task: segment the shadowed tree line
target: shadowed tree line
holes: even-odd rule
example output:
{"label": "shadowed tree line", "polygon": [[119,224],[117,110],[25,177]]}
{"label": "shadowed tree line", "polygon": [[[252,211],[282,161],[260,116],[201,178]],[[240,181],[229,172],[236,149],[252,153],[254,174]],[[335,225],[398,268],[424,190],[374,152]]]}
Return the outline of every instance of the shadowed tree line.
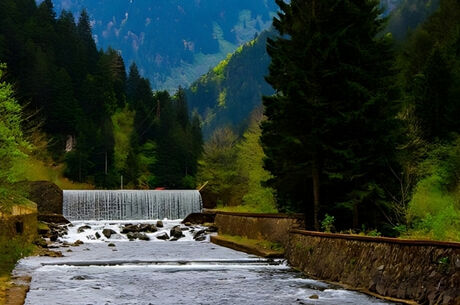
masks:
{"label": "shadowed tree line", "polygon": [[114,49],[98,50],[92,35],[90,21],[87,13],[83,11],[77,20],[70,12],[64,11],[57,18],[51,0],[46,0],[37,5],[34,0],[6,0],[0,2],[0,61],[7,64],[7,80],[14,85],[17,100],[22,104],[26,125],[39,125],[47,137],[47,147],[55,162],[66,162],[66,176],[79,182],[89,182],[98,187],[107,188],[118,186],[123,174],[126,186],[148,188],[160,186],[167,187],[193,187],[198,158],[201,151],[201,136],[200,123],[196,117],[190,118],[184,93],[181,88],[173,97],[166,92],[152,93],[149,81],[140,76],[134,63],[127,76],[123,59]]}

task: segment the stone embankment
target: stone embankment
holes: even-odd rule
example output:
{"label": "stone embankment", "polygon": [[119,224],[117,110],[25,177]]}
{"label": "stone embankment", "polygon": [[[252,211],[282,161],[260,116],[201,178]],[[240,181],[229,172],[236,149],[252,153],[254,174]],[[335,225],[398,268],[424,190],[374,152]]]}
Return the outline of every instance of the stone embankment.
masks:
{"label": "stone embankment", "polygon": [[406,300],[410,303],[460,305],[460,243],[456,243],[388,238],[326,233],[299,230],[302,224],[302,217],[298,215],[283,215],[232,213],[217,212],[215,222],[220,234],[281,243],[285,251],[285,257],[291,266],[303,272],[309,277],[342,285],[348,288],[393,300]]}

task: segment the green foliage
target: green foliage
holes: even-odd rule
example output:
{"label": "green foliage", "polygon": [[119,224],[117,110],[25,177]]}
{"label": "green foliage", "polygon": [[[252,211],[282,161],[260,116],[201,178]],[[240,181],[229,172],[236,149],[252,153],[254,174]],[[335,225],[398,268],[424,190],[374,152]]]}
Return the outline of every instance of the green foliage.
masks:
{"label": "green foliage", "polygon": [[242,199],[242,205],[251,206],[263,213],[277,213],[274,190],[263,186],[262,184],[271,178],[270,173],[263,168],[263,160],[265,156],[260,141],[260,137],[262,132],[260,126],[260,118],[254,117],[247,131],[245,132],[241,141],[237,146],[238,151],[237,162],[239,176],[245,178],[245,183],[241,187],[245,189],[245,193]]}
{"label": "green foliage", "polygon": [[230,129],[218,129],[206,143],[204,147],[203,158],[200,162],[198,180],[202,183],[209,182],[204,191],[208,199],[218,204],[217,209],[228,211],[268,213],[277,213],[273,189],[265,187],[263,183],[269,179],[271,175],[263,167],[264,153],[260,141],[261,130],[259,125],[262,118],[260,111],[253,114],[249,127],[240,140]]}
{"label": "green foliage", "polygon": [[203,134],[207,140],[215,129],[229,126],[235,130],[243,130],[248,126],[250,114],[258,107],[260,107],[262,94],[271,94],[273,91],[270,86],[263,80],[268,71],[269,57],[266,51],[266,38],[271,35],[271,32],[265,31],[255,39],[248,43],[244,44],[213,69],[193,83],[186,92],[190,105],[191,109],[195,110],[203,119]]}
{"label": "green foliage", "polygon": [[131,138],[134,131],[134,113],[126,108],[116,113],[112,117],[112,119],[114,138],[115,143],[114,148],[114,167],[116,171],[122,171],[126,170],[128,165],[127,163],[129,154],[131,153]]}
{"label": "green foliage", "polygon": [[[39,126],[47,135],[47,146],[42,151],[50,150],[55,163],[65,162],[65,176],[81,183],[90,183],[99,188],[112,188],[119,185],[120,175],[124,177],[126,186],[135,187],[182,187],[182,179],[187,176],[194,177],[202,144],[200,123],[190,121],[186,99],[182,88],[174,99],[164,94],[155,101],[149,81],[141,77],[134,63],[127,77],[124,62],[119,52],[109,48],[105,51],[98,51],[92,34],[89,14],[83,9],[76,24],[74,15],[64,10],[57,19],[51,1],[43,1],[37,6],[34,0],[4,0],[0,4],[0,56],[9,66],[8,80],[15,83],[25,114],[29,119],[24,127]],[[191,186],[193,179],[186,178],[187,186]],[[12,175],[16,171],[9,171],[8,175]],[[11,151],[10,158],[16,157]],[[12,137],[3,132],[4,136]],[[68,139],[76,140],[69,143]],[[1,43],[9,40],[8,44]]]}
{"label": "green foliage", "polygon": [[33,252],[33,246],[19,238],[7,239],[3,236],[0,236],[0,276],[9,275],[13,269],[17,261],[22,258],[29,255]]}
{"label": "green foliage", "polygon": [[395,116],[398,108],[394,79],[392,43],[388,36],[378,36],[385,22],[380,17],[376,1],[355,2],[351,1],[292,1],[288,4],[283,1],[277,1],[281,11],[274,20],[274,26],[280,34],[274,39],[268,39],[268,52],[272,59],[268,81],[276,91],[275,95],[263,98],[267,119],[263,124],[262,143],[267,156],[265,166],[273,175],[268,184],[276,190],[280,210],[293,210],[313,216],[308,226],[319,229],[318,215],[321,207],[330,208],[340,203],[347,202],[353,215],[353,226],[359,226],[358,214],[371,213],[377,208],[385,209],[384,188],[391,188],[390,166],[394,163],[394,152],[398,123]]}
{"label": "green foliage", "polygon": [[200,169],[198,173],[198,180],[202,182],[209,182],[206,191],[210,194],[211,200],[217,203],[220,201],[225,206],[230,205],[232,206],[240,204],[241,194],[238,171],[235,165],[237,161],[237,136],[228,128],[216,130],[204,146],[202,159],[199,162]]}
{"label": "green foliage", "polygon": [[448,145],[437,145],[430,151],[426,160],[420,164],[420,174],[421,178],[416,187],[407,211],[407,220],[411,228],[408,233],[410,235],[425,235],[438,240],[460,240],[460,202],[459,197],[460,181],[457,174],[460,170],[460,137],[456,141]]}
{"label": "green foliage", "polygon": [[324,218],[321,222],[321,227],[325,232],[329,232],[330,233],[334,226],[335,218],[335,217],[330,215],[326,213]]}
{"label": "green foliage", "polygon": [[4,75],[6,68],[5,64],[0,64],[0,161],[0,212],[8,208],[5,203],[10,201],[4,199],[14,191],[10,185],[18,180],[18,171],[13,169],[16,164],[28,156],[23,152],[28,149],[29,145],[24,138],[21,125],[22,119],[22,109],[14,97],[14,92],[12,86],[4,80]]}

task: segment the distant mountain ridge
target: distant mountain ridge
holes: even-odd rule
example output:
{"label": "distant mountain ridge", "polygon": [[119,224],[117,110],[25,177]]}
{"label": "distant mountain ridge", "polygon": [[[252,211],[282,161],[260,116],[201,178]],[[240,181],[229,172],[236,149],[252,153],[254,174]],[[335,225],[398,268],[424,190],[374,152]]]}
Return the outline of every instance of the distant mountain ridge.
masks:
{"label": "distant mountain ridge", "polygon": [[128,65],[134,60],[139,67],[141,74],[150,79],[153,89],[164,89],[175,90],[179,85],[186,87],[226,57],[228,53],[233,53],[238,46],[254,38],[255,34],[260,33],[271,25],[273,14],[278,10],[274,0],[189,0],[185,1],[175,0],[141,1],[137,0],[52,0],[57,14],[66,9],[76,15],[85,7],[89,14],[95,39],[99,48],[105,49],[110,46],[121,53]]}
{"label": "distant mountain ridge", "polygon": [[[262,104],[262,96],[272,94],[273,90],[265,81],[265,77],[268,73],[268,67],[270,63],[270,59],[266,51],[266,40],[269,35],[276,35],[272,30],[262,34],[255,40],[247,44],[196,81],[187,91],[187,97],[191,108],[199,113],[203,120],[203,132],[206,139],[218,127],[228,126],[238,131],[242,131],[251,112]],[[415,28],[427,18],[439,6],[439,0],[431,0],[426,3],[422,0],[381,0],[381,6],[383,10],[383,16],[389,17],[387,29],[399,41],[403,39],[411,28]]]}

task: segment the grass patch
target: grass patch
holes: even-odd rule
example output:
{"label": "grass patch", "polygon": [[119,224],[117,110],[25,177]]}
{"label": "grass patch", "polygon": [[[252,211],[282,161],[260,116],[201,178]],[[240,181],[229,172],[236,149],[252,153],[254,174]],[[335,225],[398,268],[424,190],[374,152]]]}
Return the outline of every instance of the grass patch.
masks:
{"label": "grass patch", "polygon": [[92,189],[95,187],[91,185],[83,183],[77,183],[70,180],[64,177],[64,165],[62,164],[54,165],[37,159],[33,157],[30,157],[25,160],[23,160],[18,164],[15,165],[16,169],[21,172],[25,180],[34,181],[49,181],[54,183],[62,189]]}
{"label": "grass patch", "polygon": [[262,206],[243,205],[231,206],[224,206],[220,204],[214,209],[217,211],[227,212],[248,213],[261,213],[274,214],[278,212],[278,211],[271,206],[266,206],[268,207]]}
{"label": "grass patch", "polygon": [[20,238],[15,238],[11,239],[4,237],[0,237],[0,277],[4,278],[9,276],[15,265],[18,260],[33,253],[36,247]]}

